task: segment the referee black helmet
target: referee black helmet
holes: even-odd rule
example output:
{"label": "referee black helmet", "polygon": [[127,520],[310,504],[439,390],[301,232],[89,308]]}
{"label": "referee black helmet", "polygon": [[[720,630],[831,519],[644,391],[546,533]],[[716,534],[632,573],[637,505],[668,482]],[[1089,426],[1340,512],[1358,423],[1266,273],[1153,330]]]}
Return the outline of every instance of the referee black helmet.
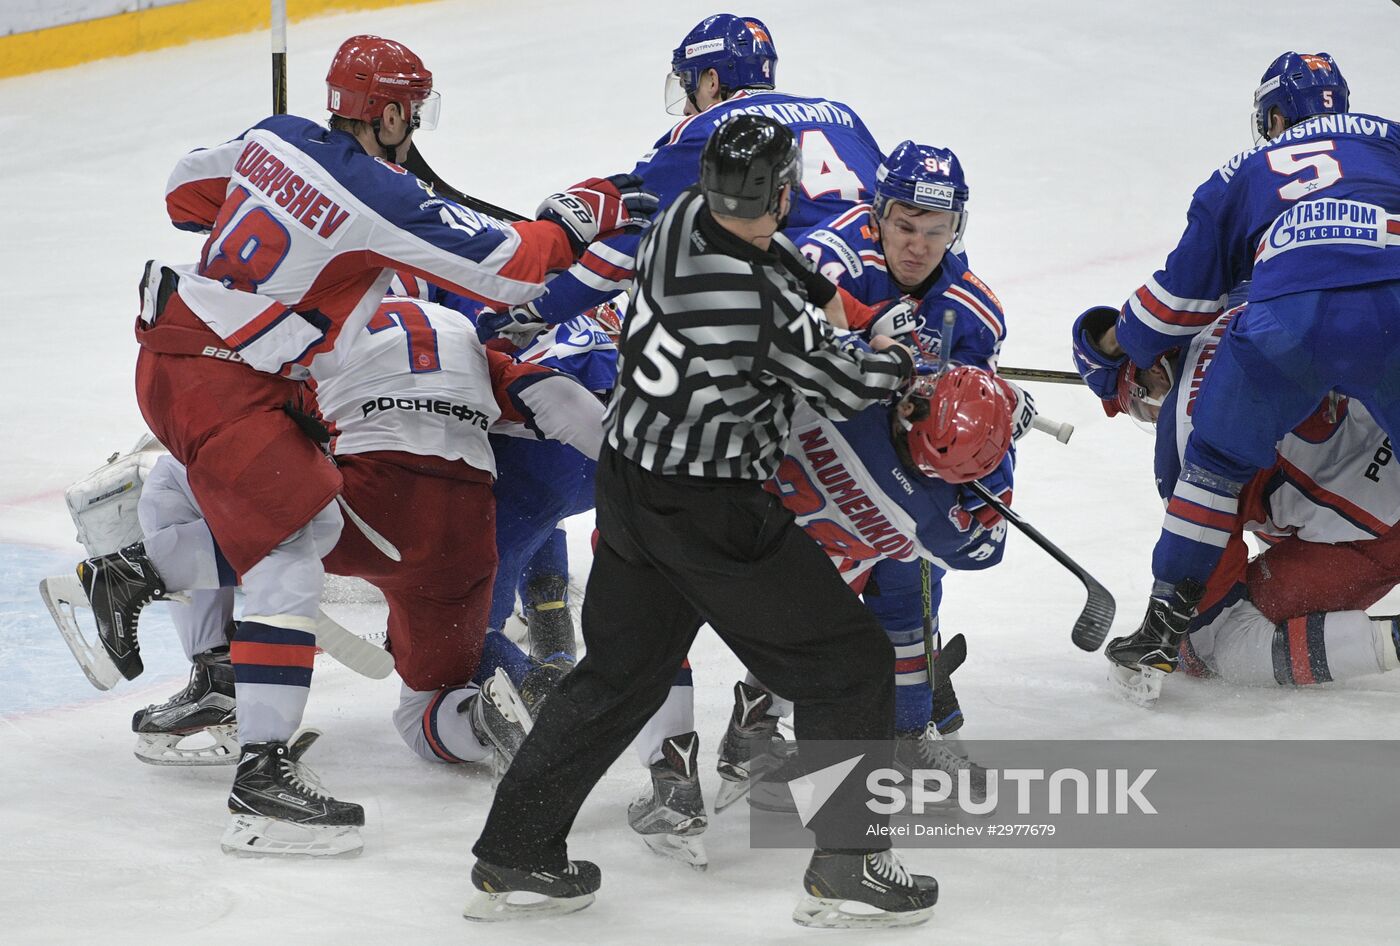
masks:
{"label": "referee black helmet", "polygon": [[741,114],[725,122],[709,138],[701,157],[700,187],[712,212],[734,217],[753,219],[769,214],[779,215],[780,194],[784,185],[795,186],[801,179],[800,150],[795,137],[789,129],[777,121],[760,115]]}

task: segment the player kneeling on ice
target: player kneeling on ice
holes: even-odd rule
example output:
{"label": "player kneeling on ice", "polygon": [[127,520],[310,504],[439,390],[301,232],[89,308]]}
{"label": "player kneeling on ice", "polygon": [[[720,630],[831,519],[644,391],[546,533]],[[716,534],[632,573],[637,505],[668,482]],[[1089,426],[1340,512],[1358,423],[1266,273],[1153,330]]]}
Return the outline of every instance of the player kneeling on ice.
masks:
{"label": "player kneeling on ice", "polygon": [[1400,357],[1400,204],[1400,124],[1382,117],[1349,111],[1349,88],[1331,55],[1287,52],[1270,63],[1254,93],[1254,123],[1258,144],[1219,165],[1193,194],[1186,230],[1164,265],[1130,296],[1110,324],[1086,342],[1081,357],[1105,367],[1156,365],[1161,356],[1184,345],[1214,322],[1232,289],[1247,281],[1247,305],[1224,332],[1207,380],[1197,388],[1181,465],[1153,553],[1153,591],[1139,632],[1109,647],[1129,670],[1171,672],[1178,665],[1178,648],[1228,547],[1247,484],[1277,461],[1279,443],[1335,391],[1361,402],[1393,443],[1400,434],[1400,392],[1395,383]]}
{"label": "player kneeling on ice", "polygon": [[[1193,676],[1215,676],[1232,683],[1295,686],[1343,680],[1400,668],[1400,624],[1392,617],[1371,618],[1364,612],[1400,581],[1400,475],[1390,468],[1388,439],[1364,406],[1355,400],[1331,396],[1277,445],[1276,463],[1256,474],[1240,492],[1238,513],[1219,524],[1229,541],[1183,634],[1171,629],[1170,644],[1180,655],[1163,668],[1165,649],[1152,666],[1144,666],[1144,656],[1160,649],[1163,641],[1143,631],[1109,642],[1110,680],[1132,702],[1147,705],[1159,698],[1164,673],[1178,667]],[[1220,343],[1245,306],[1230,309],[1183,347],[1144,370],[1128,361],[1116,365],[1101,356],[1094,344],[1119,313],[1104,306],[1087,311],[1074,323],[1075,360],[1087,385],[1101,397],[1109,417],[1122,413],[1156,427],[1155,479],[1164,502],[1176,492],[1200,390],[1210,381]],[[1269,547],[1251,562],[1242,533],[1249,531]]]}
{"label": "player kneeling on ice", "polygon": [[[512,422],[532,436],[553,436],[590,455],[600,444],[602,408],[591,394],[567,376],[482,349],[470,321],[453,310],[409,299],[387,299],[338,362],[319,362],[313,374],[324,423],[298,411],[298,418],[309,432],[327,429],[349,503],[379,540],[395,544],[393,561],[358,528],[312,533],[329,572],[366,579],[383,591],[389,604],[388,643],[404,686],[395,721],[409,746],[426,758],[445,762],[490,761],[502,772],[529,726],[529,707],[538,705],[568,668],[564,663],[537,664],[500,634],[485,634],[495,564],[493,478],[495,467],[486,432],[498,421]],[[182,757],[177,744],[181,737],[232,721],[234,692],[223,633],[232,616],[234,574],[209,530],[182,465],[166,456],[156,463],[139,500],[148,556],[169,587],[194,590],[193,615],[177,622],[195,666],[190,687],[167,704],[138,713],[134,726],[143,739],[137,755],[148,761],[176,764],[232,762],[231,756],[206,753]],[[299,757],[310,741],[292,741],[287,780],[274,771],[238,775],[231,808],[262,810],[269,802],[248,803],[249,793],[276,790],[278,798],[300,798]],[[340,853],[358,847],[358,837],[275,845],[253,824],[224,839],[226,848],[285,853]],[[157,757],[144,747],[165,740]],[[296,812],[286,811],[281,820],[296,821]]]}
{"label": "player kneeling on ice", "polygon": [[[148,264],[136,332],[141,348],[136,371],[137,402],[152,433],[185,465],[192,490],[224,558],[240,574],[248,603],[231,648],[244,757],[237,779],[286,770],[309,691],[315,643],[315,618],[324,576],[317,534],[339,530],[342,475],[302,433],[283,405],[305,408],[312,402],[304,381],[314,362],[342,357],[341,342],[356,337],[374,317],[393,269],[408,271],[457,292],[511,307],[539,296],[549,273],[565,269],[599,238],[643,227],[656,204],[629,175],[595,178],[544,199],[534,220],[507,226],[443,199],[401,167],[418,129],[433,127],[439,102],[430,71],[410,49],[382,37],[355,36],[340,45],[327,76],[328,125],[290,115],[272,115],[223,145],[191,152],[177,164],[167,185],[166,210],[177,228],[208,234],[197,265],[171,268]],[[142,670],[135,639],[137,615],[146,602],[166,596],[166,585],[138,545],[115,555],[83,562],[78,572],[121,675],[132,678]],[[317,822],[310,826],[274,806],[252,818],[300,837],[335,836],[334,848],[357,848],[363,808],[319,795]],[[246,826],[241,810],[229,829],[240,847]],[[416,348],[414,366],[432,354]]]}
{"label": "player kneeling on ice", "polygon": [[[921,379],[894,407],[872,406],[848,421],[830,420],[801,405],[794,415],[788,451],[769,485],[883,626],[895,649],[897,768],[939,768],[955,778],[963,769],[975,802],[985,800],[986,773],[942,739],[959,728],[963,719],[948,677],[966,654],[962,634],[940,649],[937,627],[942,575],[949,569],[982,570],[1000,562],[1007,528],[995,517],[968,512],[964,483],[979,479],[992,484],[1009,499],[1013,463],[1011,402],[999,380],[984,370],[964,365]],[[653,788],[629,809],[629,822],[655,850],[700,866],[706,862],[697,836],[706,826],[695,757],[692,687],[683,678],[639,737],[638,752],[650,766]],[[735,706],[719,752],[718,770],[722,780],[715,808],[719,812],[748,792],[754,780],[778,767],[785,757],[777,718],[791,711],[791,704],[752,678],[735,684]],[[757,807],[770,804],[765,793],[749,800]]]}

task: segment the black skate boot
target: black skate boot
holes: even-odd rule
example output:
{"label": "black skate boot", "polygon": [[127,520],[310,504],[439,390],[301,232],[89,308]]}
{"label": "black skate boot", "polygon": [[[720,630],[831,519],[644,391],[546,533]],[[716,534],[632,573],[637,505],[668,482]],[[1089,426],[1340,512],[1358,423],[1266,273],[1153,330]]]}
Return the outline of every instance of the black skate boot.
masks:
{"label": "black skate boot", "polygon": [[568,580],[566,576],[545,575],[532,578],[524,589],[524,612],[531,656],[542,661],[561,653],[575,658],[577,651],[572,616],[567,605]]}
{"label": "black skate boot", "polygon": [[[804,886],[809,895],[794,909],[793,920],[802,926],[841,929],[913,926],[928,920],[938,899],[938,883],[932,876],[909,874],[892,850],[860,854],[845,854],[816,850],[804,874]],[[861,904],[866,908],[858,912],[847,908],[847,904]]]}
{"label": "black skate boot", "polygon": [[[957,747],[957,742],[943,738],[935,724],[931,721],[924,730],[897,733],[893,766],[908,777],[914,769],[937,770],[947,773],[951,781],[951,789],[945,806],[957,808],[960,799],[974,805],[981,805],[987,800],[987,769],[969,760]],[[979,814],[991,814],[991,809],[985,812],[978,811]]]}
{"label": "black skate boot", "polygon": [[1177,669],[1181,641],[1186,635],[1205,588],[1192,578],[1178,584],[1168,597],[1152,597],[1142,623],[1133,634],[1113,639],[1104,650],[1110,662],[1109,682],[1129,701],[1146,707],[1158,700],[1165,675]]}
{"label": "black skate boot", "polygon": [[960,667],[966,658],[966,642],[963,634],[957,634],[944,645],[935,659],[932,669],[933,686],[932,690],[933,704],[932,718],[941,735],[950,735],[962,727],[964,720],[957,696],[951,682],[951,674]]}
{"label": "black skate boot", "polygon": [[786,757],[786,741],[778,729],[778,717],[767,715],[773,701],[771,693],[738,680],[734,686],[735,703],[729,724],[719,751],[717,770],[722,780],[716,796],[715,813],[721,812],[749,792],[755,779],[776,768]]}
{"label": "black skate boot", "polygon": [[519,691],[521,697],[532,719],[537,718],[541,707],[548,696],[554,692],[566,676],[571,672],[575,665],[574,659],[560,652],[548,660],[540,662],[529,671],[522,681]]}
{"label": "black skate boot", "polygon": [[236,854],[333,856],[358,852],[363,847],[358,828],[364,825],[364,809],[358,804],[339,801],[323,793],[318,778],[299,760],[321,734],[315,729],[306,729],[297,734],[290,743],[274,742],[244,744],[228,805],[233,817],[222,839],[222,850]]}
{"label": "black skate boot", "polygon": [[[237,761],[239,748],[235,735],[236,718],[234,672],[230,660],[228,647],[224,646],[195,655],[187,687],[164,703],[147,707],[134,713],[131,729],[139,735],[134,755],[141,761],[155,765],[215,765],[232,764]],[[186,738],[201,733],[212,739],[212,744],[202,746],[201,739],[185,745]]]}
{"label": "black skate boot", "polygon": [[94,612],[101,644],[123,677],[130,680],[140,675],[144,668],[139,652],[137,633],[140,610],[149,602],[167,599],[166,587],[146,555],[143,543],[134,543],[114,553],[85,560],[76,567],[78,578]]}
{"label": "black skate boot", "polygon": [[502,668],[497,668],[493,676],[485,682],[477,693],[462,702],[458,707],[458,713],[467,713],[473,732],[482,745],[493,749],[493,755],[490,763],[494,779],[498,780],[506,771],[533,724],[531,716],[523,700]]}
{"label": "black skate boot", "polygon": [[651,788],[629,805],[628,816],[629,824],[655,853],[682,861],[697,870],[704,871],[709,865],[701,836],[708,825],[697,768],[698,736],[694,731],[665,739],[662,746],[663,759],[650,766]]}
{"label": "black skate boot", "polygon": [[[558,871],[526,870],[496,865],[478,859],[471,871],[471,881],[478,891],[467,904],[462,915],[469,920],[491,922],[531,917],[561,915],[582,910],[594,902],[594,894],[601,886],[601,873],[595,863],[569,860],[565,869]],[[532,894],[543,898],[517,902],[510,899],[513,894]]]}

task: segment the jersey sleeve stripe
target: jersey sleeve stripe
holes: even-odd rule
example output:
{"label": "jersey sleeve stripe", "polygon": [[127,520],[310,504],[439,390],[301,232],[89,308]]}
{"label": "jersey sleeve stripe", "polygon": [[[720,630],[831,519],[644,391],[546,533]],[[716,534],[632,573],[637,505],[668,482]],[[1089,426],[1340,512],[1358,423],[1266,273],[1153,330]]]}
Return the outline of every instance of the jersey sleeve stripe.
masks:
{"label": "jersey sleeve stripe", "polygon": [[1390,532],[1390,526],[1362,508],[1344,497],[1327,489],[1316,482],[1302,470],[1284,458],[1280,457],[1279,468],[1289,482],[1312,501],[1333,511],[1360,529],[1378,537]]}
{"label": "jersey sleeve stripe", "polygon": [[1228,532],[1233,529],[1235,518],[1233,513],[1210,509],[1185,499],[1178,495],[1173,497],[1167,506],[1167,514],[1195,525]]}
{"label": "jersey sleeve stripe", "polygon": [[1004,337],[1005,329],[1002,323],[988,306],[972,294],[960,286],[954,284],[946,290],[945,294],[966,307],[988,327],[996,338],[1000,339]]}
{"label": "jersey sleeve stripe", "polygon": [[867,204],[858,204],[847,211],[830,223],[824,229],[833,230],[839,230],[853,223],[863,215],[873,213],[871,205]]}
{"label": "jersey sleeve stripe", "polygon": [[606,280],[617,282],[624,282],[633,278],[633,270],[629,267],[625,268],[614,264],[588,250],[578,261],[581,266]]}
{"label": "jersey sleeve stripe", "polygon": [[1214,299],[1201,299],[1176,296],[1167,291],[1154,276],[1149,279],[1143,288],[1164,306],[1172,310],[1183,313],[1191,312],[1212,314],[1212,318],[1222,310],[1227,299],[1227,295],[1222,295]]}

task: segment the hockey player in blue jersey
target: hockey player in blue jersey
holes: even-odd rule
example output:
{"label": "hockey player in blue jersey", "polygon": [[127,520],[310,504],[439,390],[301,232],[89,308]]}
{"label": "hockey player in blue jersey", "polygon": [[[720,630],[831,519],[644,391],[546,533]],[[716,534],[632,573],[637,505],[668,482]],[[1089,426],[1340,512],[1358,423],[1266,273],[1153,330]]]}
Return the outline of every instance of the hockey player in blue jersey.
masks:
{"label": "hockey player in blue jersey", "polygon": [[1400,190],[1400,128],[1386,118],[1348,112],[1350,90],[1330,55],[1288,52],[1269,65],[1255,94],[1255,130],[1265,141],[1229,160],[1195,191],[1186,230],[1165,266],[1128,300],[1112,326],[1085,323],[1076,344],[1076,358],[1110,366],[1154,364],[1161,353],[1184,344],[1216,318],[1231,287],[1249,278],[1248,306],[1227,330],[1208,379],[1201,387],[1179,477],[1153,557],[1154,586],[1146,617],[1135,634],[1109,642],[1108,655],[1123,666],[1158,672],[1175,670],[1180,640],[1228,540],[1241,488],[1256,471],[1272,463],[1277,443],[1333,390],[1361,401],[1391,437],[1400,432]]}
{"label": "hockey player in blue jersey", "polygon": [[[872,196],[882,151],[856,112],[844,103],[776,91],[777,52],[767,26],[758,18],[719,14],[705,18],[687,34],[673,52],[666,97],[667,110],[686,117],[658,140],[633,169],[664,208],[683,190],[698,183],[701,150],[713,131],[729,118],[742,113],[763,114],[789,127],[798,139],[803,158],[802,178],[783,226],[790,228],[808,228]],[[630,282],[637,239],[619,239],[595,245],[568,270],[554,278],[545,294],[529,304],[483,317],[478,323],[483,339],[504,333],[518,339],[583,312],[624,291]]]}
{"label": "hockey player in blue jersey", "polygon": [[[912,317],[919,347],[932,358],[946,355],[949,362],[993,370],[1006,332],[1001,302],[957,253],[966,226],[969,191],[960,161],[952,151],[905,140],[877,167],[874,200],[848,209],[793,237],[795,245],[816,264],[820,272],[867,306],[902,297],[919,303],[912,313],[898,308],[886,310],[878,327],[855,321],[852,328],[895,336],[907,329],[890,323],[893,319]],[[886,562],[879,565],[875,586],[881,594],[867,597],[898,649],[922,642],[923,585],[927,583],[935,627],[943,569],[922,569],[919,562]],[[918,691],[899,688],[899,732],[922,733],[929,720],[929,687],[926,682]],[[942,734],[954,732],[963,721],[944,666],[933,719]],[[1030,427],[1036,413],[1030,396],[1012,384],[1001,382],[1014,407],[1014,435],[1019,439]],[[969,493],[961,498],[960,508],[991,523],[994,519],[981,500]],[[1010,480],[994,470],[985,485],[1009,500]],[[943,340],[945,312],[954,312],[953,337]],[[924,673],[922,666],[909,672]]]}

